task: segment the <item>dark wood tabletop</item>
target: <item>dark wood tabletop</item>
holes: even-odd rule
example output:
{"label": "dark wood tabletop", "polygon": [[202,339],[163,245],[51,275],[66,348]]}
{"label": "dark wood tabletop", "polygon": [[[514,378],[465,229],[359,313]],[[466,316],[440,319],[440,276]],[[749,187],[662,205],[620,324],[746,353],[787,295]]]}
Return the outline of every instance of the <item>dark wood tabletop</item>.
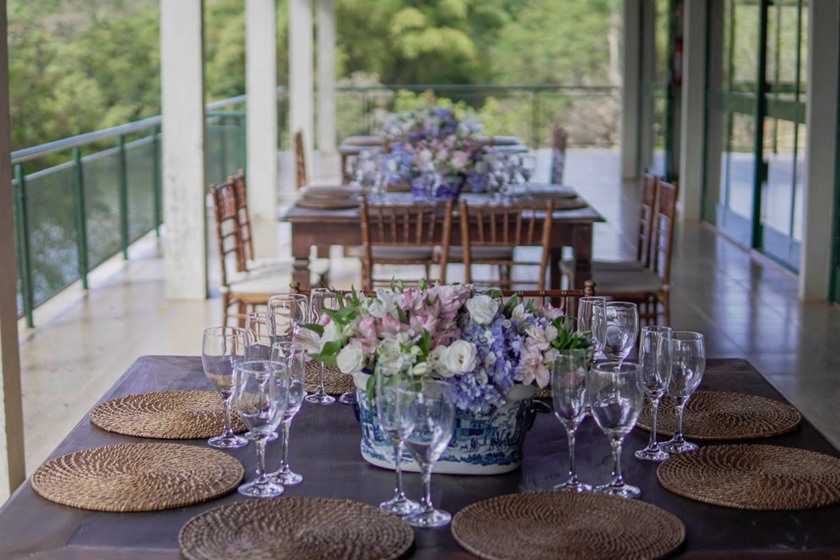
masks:
{"label": "dark wood tabletop", "polygon": [[[36,496],[27,480],[0,509],[0,559],[31,558],[104,559],[178,559],[178,532],[189,519],[212,508],[246,499],[235,492],[218,500],[195,506],[154,513],[99,513],[58,505]],[[687,538],[676,556],[688,558],[840,558],[840,505],[804,511],[754,512],[707,505],[674,495],[657,484],[655,465],[632,459],[632,452],[645,446],[648,434],[636,429],[627,439],[623,458],[627,480],[642,489],[642,499],[677,515],[686,524]],[[287,488],[286,496],[318,496],[352,499],[375,505],[391,496],[395,473],[372,467],[363,461],[359,452],[360,430],[352,407],[335,404],[326,408],[306,403],[291,426],[290,465],[304,476],[303,484]],[[539,414],[526,440],[523,466],[513,473],[496,476],[433,476],[432,492],[436,505],[453,513],[475,501],[507,493],[549,489],[564,478],[568,459],[566,437],[558,421],[550,414]],[[147,391],[181,389],[210,389],[198,357],[145,356],[138,359],[101,400]],[[738,359],[710,360],[701,389],[737,391],[784,400],[747,361]],[[601,484],[609,479],[611,463],[608,441],[589,418],[578,431],[578,467],[582,480]],[[457,545],[448,528],[415,530],[415,543],[410,558],[474,558]],[[142,440],[105,432],[91,425],[86,415],[50,457],[97,446]],[[795,432],[762,440],[761,443],[809,449],[835,456],[840,455],[806,420]],[[253,446],[228,452],[244,463],[249,481],[253,477],[255,462]],[[420,495],[420,475],[408,473],[405,487],[412,498]],[[276,466],[279,449],[274,444],[268,449],[269,467]],[[202,439],[182,443],[205,446]]]}

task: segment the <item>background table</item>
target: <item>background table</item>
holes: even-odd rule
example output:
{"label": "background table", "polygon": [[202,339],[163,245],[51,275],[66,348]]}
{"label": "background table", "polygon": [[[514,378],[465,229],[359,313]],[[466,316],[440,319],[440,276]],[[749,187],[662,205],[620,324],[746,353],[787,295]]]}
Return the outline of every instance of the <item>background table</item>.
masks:
{"label": "background table", "polygon": [[[26,481],[0,510],[0,558],[179,559],[177,537],[182,526],[192,517],[211,508],[245,499],[236,493],[208,503],[163,512],[122,514],[91,512],[58,505],[38,497]],[[803,511],[779,512],[751,512],[708,505],[682,498],[663,489],[656,481],[656,465],[631,459],[632,452],[646,445],[648,433],[637,429],[628,437],[623,458],[628,481],[641,487],[642,499],[674,513],[686,523],[687,539],[678,556],[689,558],[753,557],[757,558],[840,557],[840,506]],[[290,465],[304,476],[304,483],[286,490],[288,496],[319,496],[354,499],[374,505],[392,496],[394,473],[374,468],[363,461],[359,453],[360,429],[350,406],[321,407],[306,403],[293,423],[291,432]],[[523,468],[505,475],[484,477],[454,476],[433,476],[432,489],[436,504],[453,513],[478,500],[512,492],[549,489],[565,477],[568,460],[565,435],[554,415],[540,414],[527,438]],[[147,391],[195,388],[210,389],[198,357],[140,357],[102,400]],[[733,390],[784,400],[745,360],[711,360],[701,389]],[[596,484],[608,481],[611,463],[608,441],[589,418],[578,431],[578,465],[582,480]],[[416,539],[411,558],[473,558],[456,544],[448,528],[433,530],[415,530]],[[58,447],[51,457],[95,446],[140,440],[99,430],[85,417]],[[809,449],[837,456],[838,452],[806,421],[797,431],[760,442]],[[245,463],[247,480],[253,477],[255,461],[253,446],[229,452]],[[420,496],[420,476],[409,472],[404,480],[410,497]],[[279,449],[273,445],[268,448],[269,468],[277,463]]]}

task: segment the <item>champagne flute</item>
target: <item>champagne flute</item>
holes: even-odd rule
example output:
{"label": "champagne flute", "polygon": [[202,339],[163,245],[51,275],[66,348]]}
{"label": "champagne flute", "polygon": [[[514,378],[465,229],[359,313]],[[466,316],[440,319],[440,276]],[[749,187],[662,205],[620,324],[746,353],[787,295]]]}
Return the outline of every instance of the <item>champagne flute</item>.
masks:
{"label": "champagne flute", "polygon": [[280,341],[273,344],[271,357],[272,361],[279,361],[285,364],[289,379],[288,404],[282,416],[280,426],[280,434],[282,447],[280,468],[271,475],[275,481],[285,486],[296,485],[303,481],[303,476],[292,471],[288,463],[289,434],[291,422],[301,408],[305,395],[305,375],[306,371],[305,360],[305,352],[290,341]]}
{"label": "champagne flute", "polygon": [[592,486],[582,483],[577,477],[575,465],[575,433],[586,413],[586,402],[587,350],[567,350],[558,356],[554,363],[551,380],[551,390],[555,415],[565,428],[568,440],[569,456],[569,478],[564,482],[555,486],[553,490],[576,492],[587,492],[592,490]]}
{"label": "champagne flute", "polygon": [[410,428],[406,441],[406,445],[420,468],[424,486],[424,495],[421,501],[421,510],[404,518],[405,522],[414,527],[438,527],[446,525],[451,521],[451,514],[434,507],[431,496],[431,472],[434,464],[441,456],[449,444],[454,432],[455,405],[451,387],[445,381],[423,380],[398,389],[399,396],[397,400],[398,416]]}
{"label": "champagne flute", "polygon": [[235,402],[240,417],[250,431],[256,444],[258,462],[255,480],[240,486],[238,490],[241,494],[251,497],[276,497],[284,492],[283,486],[278,484],[265,472],[265,448],[271,434],[277,429],[288,403],[288,392],[289,380],[285,365],[281,362],[274,362],[267,360],[238,362],[235,367]]}
{"label": "champagne flute", "polygon": [[606,331],[604,352],[608,360],[613,361],[623,362],[631,352],[635,345],[638,332],[638,309],[635,303],[617,301],[607,302],[605,310],[606,316]]}
{"label": "champagne flute", "polygon": [[697,444],[685,441],[683,433],[683,422],[685,406],[700,383],[705,369],[705,355],[704,338],[701,333],[689,331],[672,331],[670,345],[671,351],[671,374],[668,386],[668,392],[671,398],[675,400],[677,405],[677,429],[672,439],[660,445],[663,450],[670,454],[677,454],[697,450]]}
{"label": "champagne flute", "polygon": [[621,467],[621,453],[623,441],[634,426],[642,407],[643,397],[637,386],[637,380],[640,369],[638,363],[604,362],[593,365],[587,377],[587,387],[592,415],[601,430],[609,437],[613,455],[613,479],[610,483],[596,487],[596,492],[628,498],[636,498],[642,493],[639,488],[626,483]]}
{"label": "champagne flute", "polygon": [[640,373],[638,380],[640,389],[651,401],[652,423],[649,442],[646,448],[636,451],[635,455],[638,459],[658,462],[663,461],[669,457],[668,453],[661,449],[657,442],[657,428],[658,410],[661,400],[666,393],[671,373],[671,355],[670,346],[671,328],[662,326],[646,326],[642,328],[639,353]]}
{"label": "champagne flute", "polygon": [[305,295],[285,292],[269,297],[267,308],[272,343],[279,341],[291,341],[297,333],[300,325],[308,320],[308,301]]}
{"label": "champagne flute", "polygon": [[386,375],[381,371],[375,373],[376,383],[375,406],[378,427],[393,446],[396,477],[396,486],[394,495],[390,500],[383,502],[379,505],[379,509],[401,516],[412,514],[420,510],[420,504],[406,497],[403,488],[401,463],[405,440],[412,427],[405,414],[401,415],[398,403],[400,396],[399,391],[403,378],[400,374]]}
{"label": "champagne flute", "polygon": [[[320,322],[327,316],[325,310],[337,310],[339,305],[338,297],[332,290],[325,288],[315,288],[311,290],[309,313],[309,322],[314,323]],[[330,405],[334,403],[336,399],[326,393],[324,386],[324,381],[325,365],[321,361],[319,375],[319,384],[316,391],[305,398],[307,402],[323,405]]]}
{"label": "champagne flute", "polygon": [[222,435],[208,439],[209,446],[225,449],[238,448],[248,445],[248,440],[244,437],[236,435],[231,428],[231,412],[234,387],[234,365],[244,359],[246,344],[246,332],[238,328],[222,326],[204,329],[202,347],[202,364],[206,376],[222,396],[224,407],[224,422]]}
{"label": "champagne flute", "polygon": [[592,346],[592,361],[596,360],[599,354],[603,352],[606,342],[606,298],[598,296],[581,297],[578,301],[578,325],[586,332]]}

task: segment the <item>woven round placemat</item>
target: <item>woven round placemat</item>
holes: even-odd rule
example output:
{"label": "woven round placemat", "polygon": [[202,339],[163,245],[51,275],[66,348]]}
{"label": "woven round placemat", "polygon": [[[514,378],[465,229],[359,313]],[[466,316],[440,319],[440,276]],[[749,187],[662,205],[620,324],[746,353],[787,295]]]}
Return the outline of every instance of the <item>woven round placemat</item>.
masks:
{"label": "woven round placemat", "polygon": [[[325,392],[330,395],[340,395],[347,392],[352,392],[357,390],[351,375],[341,373],[340,369],[326,365],[324,372],[324,384]],[[313,360],[307,363],[306,379],[305,388],[307,392],[315,392],[318,387],[321,363]]]}
{"label": "woven round placemat", "polygon": [[143,442],[99,447],[68,454],[44,463],[33,473],[31,483],[35,492],[48,500],[73,507],[98,511],[125,512],[154,511],[182,507],[214,499],[233,490],[244,477],[244,469],[238,460],[220,451],[201,447],[169,443]]}
{"label": "woven round placemat", "polygon": [[220,507],[194,517],[180,530],[179,541],[182,557],[191,560],[233,560],[237,559],[260,560],[289,559],[330,560],[334,559],[367,560],[398,558],[411,547],[414,537],[413,529],[397,517],[383,512],[373,506],[354,501],[312,497],[283,497],[274,499],[246,501]]}
{"label": "woven round placemat", "polygon": [[[686,406],[684,421],[684,436],[689,439],[704,440],[736,440],[769,437],[786,433],[796,429],[802,419],[800,413],[793,407],[781,402],[758,396],[732,392],[698,391],[691,398]],[[657,433],[670,437],[674,435],[676,427],[676,405],[672,399],[664,398],[660,406],[657,425]],[[647,402],[636,424],[641,428],[650,432],[652,419],[650,406]]]}
{"label": "woven round placemat", "polygon": [[677,548],[685,538],[685,526],[677,517],[655,506],[636,500],[630,500],[599,494],[580,494],[556,492],[538,492],[498,496],[472,504],[456,514],[452,522],[452,533],[457,542],[469,552],[486,559],[535,559],[556,558],[587,560],[613,558],[660,558]]}
{"label": "woven round placemat", "polygon": [[[182,391],[165,391],[136,394],[107,401],[96,406],[90,413],[90,422],[103,430],[131,436],[162,439],[196,439],[217,436],[222,432],[224,415],[222,399],[218,392],[212,391],[184,390]],[[246,428],[237,415],[232,414],[232,427],[236,433],[244,432]]]}
{"label": "woven round placemat", "polygon": [[766,445],[733,444],[702,447],[694,452],[673,456],[661,464],[656,472],[659,482],[671,492],[702,502],[734,508],[754,510],[795,510],[815,508],[840,503],[840,459],[816,452],[794,448]]}

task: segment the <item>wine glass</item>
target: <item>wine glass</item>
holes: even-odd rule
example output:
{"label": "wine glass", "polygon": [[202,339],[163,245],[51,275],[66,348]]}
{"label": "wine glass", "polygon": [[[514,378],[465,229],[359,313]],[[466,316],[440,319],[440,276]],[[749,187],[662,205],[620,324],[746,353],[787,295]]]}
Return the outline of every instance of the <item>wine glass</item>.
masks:
{"label": "wine glass", "polygon": [[202,348],[202,364],[206,376],[222,396],[224,407],[224,422],[222,435],[208,439],[209,446],[225,449],[238,448],[248,445],[248,440],[244,437],[236,435],[231,428],[231,411],[234,388],[234,365],[244,359],[246,344],[246,332],[240,328],[222,326],[204,329]]}
{"label": "wine glass", "polygon": [[299,325],[307,321],[308,305],[307,297],[303,294],[289,293],[281,293],[271,296],[268,301],[267,308],[272,343],[279,341],[291,341],[297,333]]}
{"label": "wine glass", "polygon": [[454,398],[450,385],[446,382],[430,380],[423,380],[399,388],[397,403],[399,421],[410,427],[406,440],[406,445],[420,468],[424,486],[424,495],[421,501],[421,511],[404,517],[405,522],[414,527],[441,527],[451,522],[451,514],[435,508],[432,502],[430,487],[432,467],[446,449],[453,435],[455,413]]}
{"label": "wine glass", "polygon": [[607,303],[605,308],[606,318],[606,331],[604,352],[608,360],[613,361],[623,362],[631,352],[636,342],[639,321],[637,304],[628,302],[612,301]]}
{"label": "wine glass", "polygon": [[671,374],[668,386],[668,392],[671,398],[675,400],[677,405],[677,429],[672,439],[660,445],[663,450],[670,454],[678,454],[698,449],[697,444],[685,441],[683,434],[683,420],[685,406],[701,381],[705,368],[705,355],[704,338],[701,333],[689,331],[672,331],[670,344],[671,352]]}
{"label": "wine glass", "polygon": [[560,354],[554,362],[551,380],[551,390],[555,415],[565,428],[568,440],[569,456],[569,479],[553,488],[556,490],[576,492],[581,493],[591,491],[592,487],[581,482],[577,476],[575,466],[575,433],[586,413],[586,400],[587,350],[567,350]]}
{"label": "wine glass", "polygon": [[250,482],[242,485],[237,489],[241,494],[251,497],[276,497],[284,492],[283,486],[274,482],[265,470],[265,448],[270,436],[278,427],[288,403],[289,378],[284,363],[265,360],[238,362],[235,367],[235,402],[240,417],[250,431],[256,444],[257,460],[256,478]]}
{"label": "wine glass", "polygon": [[643,405],[643,396],[637,385],[640,368],[638,364],[617,362],[604,362],[593,365],[588,374],[586,388],[589,398],[592,416],[602,431],[609,437],[613,455],[613,479],[610,483],[596,487],[596,492],[628,498],[637,498],[641,493],[640,489],[625,482],[620,460],[623,440],[633,428]]}
{"label": "wine glass", "polygon": [[644,326],[641,333],[639,354],[640,374],[638,380],[640,389],[651,402],[652,422],[649,444],[646,448],[636,451],[635,455],[638,459],[658,462],[663,461],[669,457],[668,453],[661,449],[657,442],[657,426],[658,410],[661,400],[666,393],[671,373],[671,357],[670,346],[671,328],[662,326]]}
{"label": "wine glass", "polygon": [[399,374],[387,375],[380,371],[375,374],[376,382],[375,407],[379,429],[393,445],[396,477],[396,486],[394,495],[390,500],[383,502],[378,506],[382,510],[402,516],[411,514],[420,510],[420,504],[406,497],[403,488],[401,463],[404,444],[406,438],[412,427],[408,421],[405,414],[401,415],[398,403],[400,396],[399,390],[404,378]]}
{"label": "wine glass", "polygon": [[536,159],[534,155],[530,153],[526,153],[521,155],[519,159],[519,166],[518,170],[524,181],[524,192],[526,197],[530,197],[530,178],[532,177],[536,167]]}
{"label": "wine glass", "polygon": [[245,361],[264,360],[269,360],[271,352],[272,338],[268,312],[249,312],[246,316],[245,329],[246,333]]}
{"label": "wine glass", "polygon": [[288,463],[289,434],[291,422],[301,408],[305,395],[305,375],[306,371],[305,358],[305,352],[290,341],[278,341],[272,347],[271,361],[284,362],[289,377],[288,404],[282,416],[280,426],[280,435],[282,446],[280,469],[270,475],[275,481],[285,486],[297,485],[303,480],[303,476],[292,471]]}
{"label": "wine glass", "polygon": [[593,362],[603,351],[606,341],[606,298],[597,296],[582,297],[578,301],[578,324],[586,333],[591,343],[593,352],[592,357]]}
{"label": "wine glass", "polygon": [[[339,306],[339,302],[338,297],[334,291],[326,288],[313,288],[310,295],[309,322],[314,323],[320,323],[327,315],[325,310],[336,310]],[[336,399],[326,393],[324,386],[324,381],[325,365],[321,361],[319,375],[319,384],[317,390],[313,393],[305,397],[306,401],[316,404],[325,405],[329,405],[334,403]]]}

